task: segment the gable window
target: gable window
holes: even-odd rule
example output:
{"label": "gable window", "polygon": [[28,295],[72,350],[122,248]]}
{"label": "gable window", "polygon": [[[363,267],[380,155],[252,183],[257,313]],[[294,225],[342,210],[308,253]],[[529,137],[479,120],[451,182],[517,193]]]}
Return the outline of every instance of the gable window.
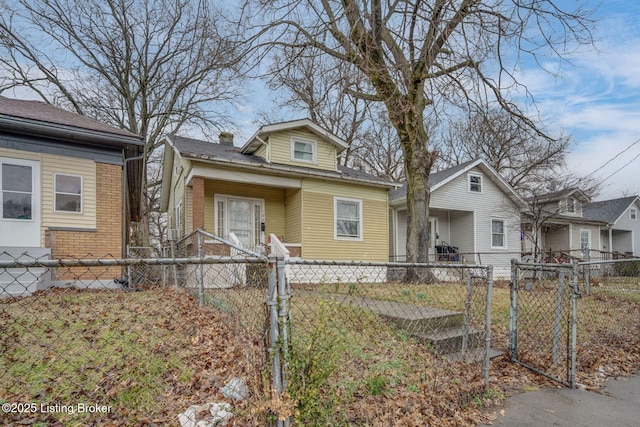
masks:
{"label": "gable window", "polygon": [[581,249],[589,249],[591,245],[590,244],[590,231],[588,230],[581,230],[580,233],[580,241]]}
{"label": "gable window", "polygon": [[566,202],[566,212],[569,213],[575,213],[576,209],[576,206],[575,199],[571,198],[568,198]]}
{"label": "gable window", "polygon": [[503,249],[506,248],[505,220],[499,219],[491,219],[491,245],[492,249],[495,248]]}
{"label": "gable window", "polygon": [[217,194],[214,196],[215,212],[215,223],[217,235],[227,239],[232,232],[243,246],[250,248],[260,245],[264,240],[264,200],[260,199],[251,199]]}
{"label": "gable window", "polygon": [[469,174],[468,177],[469,186],[468,188],[469,192],[482,193],[482,175],[476,174]]}
{"label": "gable window", "polygon": [[297,138],[291,138],[291,146],[292,160],[310,163],[317,163],[317,154],[316,150],[317,146],[315,141]]}
{"label": "gable window", "polygon": [[362,240],[362,201],[357,199],[334,197],[335,238],[338,240]]}
{"label": "gable window", "polygon": [[56,212],[67,212],[82,213],[82,190],[83,184],[82,177],[80,176],[61,174],[54,174],[54,186],[55,200],[54,204]]}
{"label": "gable window", "polygon": [[631,208],[630,211],[630,219],[632,220],[636,220],[637,218],[637,209],[635,208]]}

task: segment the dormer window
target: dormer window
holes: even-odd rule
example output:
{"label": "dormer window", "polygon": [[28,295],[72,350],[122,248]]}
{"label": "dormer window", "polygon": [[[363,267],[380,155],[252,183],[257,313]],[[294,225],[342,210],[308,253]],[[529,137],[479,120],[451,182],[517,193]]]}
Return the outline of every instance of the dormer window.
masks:
{"label": "dormer window", "polygon": [[291,154],[292,160],[309,163],[317,163],[317,145],[315,141],[298,138],[291,138]]}
{"label": "dormer window", "polygon": [[468,176],[468,180],[469,186],[468,188],[469,192],[482,193],[482,176],[483,175],[470,173]]}
{"label": "dormer window", "polygon": [[576,203],[575,199],[571,198],[568,198],[566,202],[566,212],[569,213],[575,213],[576,211]]}

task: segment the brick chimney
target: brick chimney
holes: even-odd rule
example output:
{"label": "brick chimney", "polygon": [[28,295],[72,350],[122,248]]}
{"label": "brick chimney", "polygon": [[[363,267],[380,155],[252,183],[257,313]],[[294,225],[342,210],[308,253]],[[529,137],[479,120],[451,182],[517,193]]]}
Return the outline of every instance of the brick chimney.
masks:
{"label": "brick chimney", "polygon": [[233,143],[234,137],[233,133],[227,132],[221,132],[219,135],[219,143],[223,145],[233,146]]}

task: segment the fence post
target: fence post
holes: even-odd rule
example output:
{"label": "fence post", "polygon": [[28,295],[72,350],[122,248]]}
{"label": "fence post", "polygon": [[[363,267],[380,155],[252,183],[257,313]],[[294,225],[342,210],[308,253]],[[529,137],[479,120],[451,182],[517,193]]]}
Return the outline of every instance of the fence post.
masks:
{"label": "fence post", "polygon": [[470,316],[470,312],[472,299],[473,279],[474,278],[473,274],[469,274],[467,280],[467,291],[466,295],[465,308],[463,317],[462,334],[462,346],[461,351],[463,358],[466,356],[466,352],[468,345],[468,340]]}
{"label": "fence post", "polygon": [[573,266],[571,284],[572,291],[571,294],[571,328],[570,351],[569,383],[571,388],[576,388],[576,369],[577,347],[577,299],[581,297],[578,286],[578,263],[574,261]]}
{"label": "fence post", "polygon": [[[198,271],[197,278],[199,290],[199,306],[202,307],[204,306],[204,266],[201,262],[198,266]],[[204,237],[202,233],[198,232],[198,258],[202,259],[204,255]]]}
{"label": "fence post", "polygon": [[[282,376],[280,356],[280,341],[278,319],[278,294],[277,260],[275,254],[268,254],[268,292],[266,304],[269,312],[269,324],[268,347],[269,356],[272,366],[272,370],[271,374],[273,390],[276,397],[280,396],[282,392]],[[279,420],[275,422],[278,427],[283,427],[283,422]]]}
{"label": "fence post", "polygon": [[489,265],[487,268],[487,299],[485,311],[485,355],[484,359],[483,372],[485,387],[489,388],[489,374],[491,354],[490,355],[491,339],[491,325],[492,313],[491,309],[492,305],[493,270],[493,265]]}
{"label": "fence post", "polygon": [[590,263],[589,265],[590,259],[590,251],[587,247],[584,250],[585,253],[584,258],[585,263],[584,266],[585,288],[585,292],[588,296],[590,293]]}
{"label": "fence post", "polygon": [[[278,325],[280,329],[280,338],[279,342],[280,348],[280,370],[282,391],[287,391],[288,385],[288,367],[290,339],[290,332],[289,328],[290,324],[288,302],[290,298],[286,277],[286,271],[287,265],[283,256],[277,256],[276,261],[278,305]],[[283,426],[288,427],[290,424],[290,420],[288,417],[283,420]]]}
{"label": "fence post", "polygon": [[518,301],[518,268],[516,259],[511,259],[511,278],[510,301],[509,324],[509,348],[510,358],[513,363],[517,360],[517,345]]}
{"label": "fence post", "polygon": [[553,333],[552,350],[552,362],[555,366],[558,362],[558,355],[560,334],[562,318],[562,312],[563,296],[565,281],[565,274],[564,270],[560,270],[557,288],[556,303],[555,312]]}

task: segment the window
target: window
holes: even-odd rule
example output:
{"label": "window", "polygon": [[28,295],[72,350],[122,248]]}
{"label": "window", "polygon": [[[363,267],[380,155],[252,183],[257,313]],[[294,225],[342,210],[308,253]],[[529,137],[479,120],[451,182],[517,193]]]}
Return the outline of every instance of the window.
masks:
{"label": "window", "polygon": [[215,223],[217,235],[224,238],[228,238],[229,234],[233,233],[243,246],[250,248],[260,245],[264,240],[264,200],[260,199],[251,199],[217,194],[214,196],[215,212]]}
{"label": "window", "polygon": [[65,212],[82,213],[82,188],[83,184],[82,177],[80,176],[61,174],[54,174],[54,189],[55,197],[54,208],[56,212]]}
{"label": "window", "polygon": [[32,220],[32,200],[33,198],[32,167],[18,164],[0,163],[1,173],[0,177],[1,189],[0,198],[2,202],[1,208],[2,214],[1,218],[6,219]]}
{"label": "window", "polygon": [[501,219],[491,219],[491,248],[506,248],[505,225],[505,221]]}
{"label": "window", "polygon": [[469,191],[471,192],[482,193],[482,175],[476,174],[470,174],[468,175],[469,185]]}
{"label": "window", "polygon": [[566,202],[566,212],[569,213],[575,213],[575,199],[572,198],[568,198]]}
{"label": "window", "polygon": [[637,218],[637,209],[635,208],[631,208],[630,211],[630,219],[632,220],[636,220]]}
{"label": "window", "polygon": [[291,146],[292,160],[310,163],[316,163],[316,142],[311,140],[307,140],[296,138],[291,138]]}
{"label": "window", "polygon": [[362,240],[362,200],[334,197],[334,204],[335,230],[335,239],[342,240],[342,239],[351,240]]}
{"label": "window", "polygon": [[590,248],[590,231],[588,230],[581,230],[580,233],[580,239],[581,249],[586,249]]}

